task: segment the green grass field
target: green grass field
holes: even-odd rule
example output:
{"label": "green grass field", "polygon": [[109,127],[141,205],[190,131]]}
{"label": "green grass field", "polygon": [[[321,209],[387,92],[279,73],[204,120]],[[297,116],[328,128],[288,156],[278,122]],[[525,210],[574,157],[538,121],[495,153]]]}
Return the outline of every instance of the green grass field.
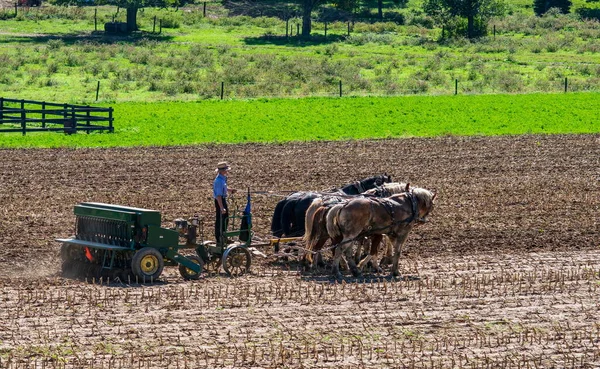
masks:
{"label": "green grass field", "polygon": [[600,95],[596,93],[569,94],[437,96],[345,98],[267,99],[227,101],[137,103],[127,102],[114,104],[116,133],[104,133],[65,135],[61,133],[0,134],[0,147],[104,147],[127,146],[182,145],[206,143],[282,142],[290,141],[329,140],[454,135],[558,134],[569,133],[599,133],[600,129],[597,112],[600,108]]}
{"label": "green grass field", "polygon": [[[402,12],[406,23],[356,23],[349,38],[346,23],[329,24],[329,38],[324,37],[324,24],[314,22],[314,39],[285,38],[285,21],[264,17],[227,16],[227,10],[218,4],[209,4],[208,16],[203,18],[201,8],[173,9],[144,9],[137,20],[143,31],[127,37],[94,33],[93,8],[46,6],[21,12],[15,19],[8,10],[0,11],[0,97],[95,105],[96,85],[100,82],[99,105],[115,107],[116,133],[66,136],[54,133],[0,134],[0,147],[97,147],[151,145],[182,145],[204,143],[272,142],[450,135],[489,135],[543,133],[599,133],[597,117],[600,82],[600,28],[597,21],[583,20],[574,14],[534,17],[528,1],[510,2],[510,15],[492,21],[498,34],[475,40],[457,39],[440,41],[441,30],[429,24],[414,0]],[[114,16],[122,22],[125,12],[112,7],[98,7],[99,29]],[[150,33],[155,15],[168,25],[160,35]],[[345,98],[335,98],[341,80]],[[221,82],[225,83],[224,101],[219,100]],[[454,80],[459,80],[459,95],[454,97]],[[573,7],[593,6],[580,0]],[[569,81],[567,94],[563,94],[565,77]]]}
{"label": "green grass field", "polygon": [[[412,1],[408,8],[398,10],[405,16],[405,24],[356,22],[349,37],[346,23],[328,24],[328,38],[324,39],[324,23],[314,22],[313,40],[307,41],[295,37],[285,38],[285,21],[264,17],[227,16],[227,10],[216,4],[210,4],[207,17],[203,17],[201,7],[183,9],[146,9],[139,14],[138,23],[142,31],[130,37],[112,36],[94,31],[93,7],[45,7],[23,11],[15,18],[0,19],[0,90],[4,97],[75,103],[94,103],[97,83],[101,84],[99,99],[104,102],[198,101],[219,98],[221,81],[226,84],[225,98],[302,97],[333,96],[339,82],[343,80],[345,96],[380,96],[453,94],[455,79],[459,80],[461,93],[487,94],[510,93],[555,93],[563,90],[564,78],[568,78],[570,92],[600,91],[600,28],[597,21],[582,20],[576,14],[535,17],[525,2],[511,4],[511,15],[490,21],[490,29],[496,26],[497,34],[471,41],[461,38],[441,41],[441,33]],[[112,7],[98,7],[98,29],[115,16],[123,22],[125,12]],[[170,26],[159,35],[151,33],[154,15]],[[294,31],[299,19],[291,19]],[[596,6],[579,1],[578,6]]]}

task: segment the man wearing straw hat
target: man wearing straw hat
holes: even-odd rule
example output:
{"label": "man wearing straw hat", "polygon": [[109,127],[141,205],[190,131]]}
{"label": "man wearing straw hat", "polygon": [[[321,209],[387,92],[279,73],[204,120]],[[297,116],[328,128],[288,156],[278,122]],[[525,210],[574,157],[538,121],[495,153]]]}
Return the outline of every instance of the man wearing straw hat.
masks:
{"label": "man wearing straw hat", "polygon": [[227,179],[229,171],[231,168],[227,162],[219,162],[215,171],[218,173],[214,181],[213,188],[213,193],[215,201],[216,214],[215,229],[215,238],[218,243],[221,239],[222,235],[222,231],[227,229],[228,217],[227,196],[230,191],[233,195],[237,190],[232,188],[228,188],[227,183]]}

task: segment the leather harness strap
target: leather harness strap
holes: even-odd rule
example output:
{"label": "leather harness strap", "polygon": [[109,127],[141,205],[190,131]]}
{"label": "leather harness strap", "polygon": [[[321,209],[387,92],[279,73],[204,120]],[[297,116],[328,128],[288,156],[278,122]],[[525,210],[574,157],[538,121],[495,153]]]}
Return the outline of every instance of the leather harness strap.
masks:
{"label": "leather harness strap", "polygon": [[354,184],[355,187],[359,193],[365,192],[365,190],[363,186],[361,181],[356,181]]}
{"label": "leather harness strap", "polygon": [[391,223],[390,225],[380,228],[373,228],[369,227],[367,235],[371,234],[375,231],[381,231],[390,228],[389,234],[394,236],[395,232],[390,229],[397,224],[405,223],[409,224],[416,220],[418,216],[418,201],[415,195],[411,192],[405,192],[406,196],[411,200],[411,207],[412,213],[410,217],[406,219],[398,221],[394,221],[395,214],[394,211],[395,204],[399,205],[398,202],[388,198],[375,198],[369,197],[368,199],[371,205],[371,215],[369,220],[369,224],[371,224],[373,219],[374,207],[374,203],[381,204],[388,213],[390,215]]}

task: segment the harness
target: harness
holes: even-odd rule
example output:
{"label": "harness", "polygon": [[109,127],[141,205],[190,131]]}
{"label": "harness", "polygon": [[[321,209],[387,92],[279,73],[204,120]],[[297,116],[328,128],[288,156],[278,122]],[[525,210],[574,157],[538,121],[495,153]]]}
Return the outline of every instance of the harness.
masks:
{"label": "harness", "polygon": [[[415,195],[410,191],[404,193],[410,200],[412,213],[409,218],[402,220],[394,221],[394,207],[401,204],[389,198],[383,198],[365,197],[370,201],[371,213],[369,223],[372,223],[375,203],[381,204],[391,217],[392,221],[390,225],[384,227],[376,228],[369,227],[365,232],[363,232],[353,239],[347,240],[331,246],[331,248],[355,241],[364,237],[368,237],[376,232],[388,229],[391,231],[386,233],[393,236],[397,234],[391,230],[391,228],[398,224],[405,223],[408,225],[418,219],[418,201]],[[349,202],[346,202],[343,206],[345,207]]]}
{"label": "harness", "polygon": [[[373,218],[374,208],[374,204],[377,203],[383,206],[383,207],[390,216],[390,218],[392,221],[390,225],[384,227],[378,228],[369,228],[366,235],[370,235],[375,231],[380,231],[385,229],[394,227],[396,225],[404,223],[409,224],[416,220],[418,216],[418,201],[415,195],[410,191],[404,194],[410,199],[411,203],[411,207],[412,213],[410,217],[403,220],[394,221],[395,215],[394,209],[396,205],[399,205],[399,203],[389,198],[379,198],[369,197],[368,200],[370,201],[371,211],[371,215],[369,221],[370,224]],[[395,232],[391,231],[390,235],[395,235]]]}
{"label": "harness", "polygon": [[365,192],[365,190],[361,181],[356,181],[354,184],[355,187],[359,193]]}
{"label": "harness", "polygon": [[375,192],[371,194],[367,193],[362,193],[363,196],[366,197],[384,198],[392,196],[392,194],[384,185],[382,186],[378,186],[374,189],[365,191],[367,192],[369,191],[373,191]]}

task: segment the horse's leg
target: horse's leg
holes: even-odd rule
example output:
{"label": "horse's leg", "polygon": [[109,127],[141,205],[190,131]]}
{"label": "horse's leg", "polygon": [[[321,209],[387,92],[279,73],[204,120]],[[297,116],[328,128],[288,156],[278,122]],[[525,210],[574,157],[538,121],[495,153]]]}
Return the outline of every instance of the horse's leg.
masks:
{"label": "horse's leg", "polygon": [[308,249],[304,256],[304,260],[303,261],[306,268],[310,269],[310,266],[314,263],[312,254],[312,250]]}
{"label": "horse's leg", "polygon": [[337,245],[335,248],[333,261],[332,264],[332,274],[337,278],[342,278],[342,276],[339,269],[340,260],[342,256],[342,251],[343,245],[340,245],[340,242],[342,242],[346,240],[338,238],[333,240],[332,241],[333,244]]}
{"label": "horse's leg", "polygon": [[371,236],[371,241],[370,256],[372,260],[372,264],[374,269],[377,273],[382,273],[383,271],[379,265],[378,260],[378,255],[379,247],[383,238],[383,235],[377,235],[379,234]]}
{"label": "horse's leg", "polygon": [[388,265],[392,263],[393,255],[393,246],[388,236],[384,236],[383,240],[384,244],[385,252],[384,256],[381,261],[380,264],[384,265]]}
{"label": "horse's leg", "polygon": [[359,269],[357,268],[353,253],[353,244],[355,243],[351,243],[348,245],[344,245],[344,251],[346,256],[346,260],[350,270],[352,273],[354,277],[359,277],[361,274]]}
{"label": "horse's leg", "polygon": [[325,237],[321,237],[317,242],[313,249],[315,253],[314,260],[311,253],[311,263],[313,270],[314,268],[315,270],[318,265],[319,259],[320,261],[322,257],[321,255],[321,251],[324,245],[327,242],[328,238],[327,236]]}
{"label": "horse's leg", "polygon": [[355,262],[359,262],[362,258],[362,251],[365,246],[365,238],[360,238],[356,243],[356,248],[355,252],[354,257]]}
{"label": "horse's leg", "polygon": [[361,260],[360,261],[358,264],[358,268],[361,270],[364,270],[365,265],[372,259],[371,255],[369,254]]}
{"label": "horse's leg", "polygon": [[399,260],[401,253],[401,249],[403,245],[408,237],[409,231],[407,230],[398,235],[393,237],[389,236],[390,240],[394,246],[394,251],[392,267],[392,276],[397,277],[400,275],[399,270]]}

